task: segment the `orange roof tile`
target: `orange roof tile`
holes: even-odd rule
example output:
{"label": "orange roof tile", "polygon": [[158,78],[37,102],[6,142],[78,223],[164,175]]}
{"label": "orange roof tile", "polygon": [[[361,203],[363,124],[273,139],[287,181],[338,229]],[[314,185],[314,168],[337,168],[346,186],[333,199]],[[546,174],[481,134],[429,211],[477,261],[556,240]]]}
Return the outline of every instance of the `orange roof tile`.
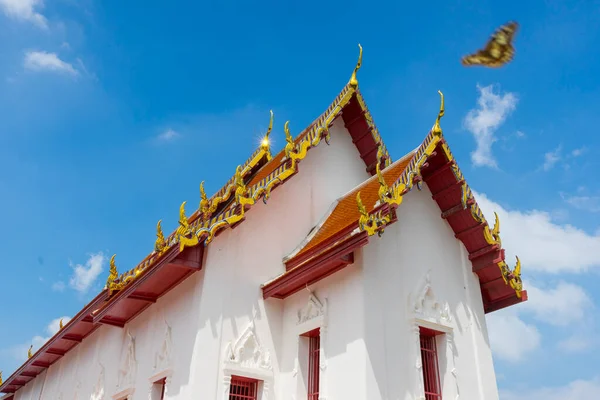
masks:
{"label": "orange roof tile", "polygon": [[[375,204],[379,199],[378,191],[380,186],[376,174],[365,181],[338,200],[334,209],[310,240],[293,258],[296,258],[335,235],[337,233],[355,223],[359,220],[360,216],[356,200],[357,193],[361,192],[361,200],[369,213],[375,208]],[[382,173],[387,184],[391,186],[400,176],[404,171],[414,156],[415,152],[413,151],[392,164],[383,170]]]}

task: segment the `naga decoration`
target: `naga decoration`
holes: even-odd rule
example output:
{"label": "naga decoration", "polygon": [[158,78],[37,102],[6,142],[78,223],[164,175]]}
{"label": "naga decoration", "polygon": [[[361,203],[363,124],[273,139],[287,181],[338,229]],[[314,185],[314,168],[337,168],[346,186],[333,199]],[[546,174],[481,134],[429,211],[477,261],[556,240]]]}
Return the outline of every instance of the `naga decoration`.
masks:
{"label": "naga decoration", "polygon": [[208,221],[211,219],[212,215],[217,208],[220,203],[216,200],[211,203],[206,194],[204,187],[204,181],[202,181],[200,185],[200,194],[201,198],[200,202],[199,209],[201,213],[201,218],[200,216],[202,222]]}
{"label": "naga decoration", "polygon": [[309,141],[303,141],[300,146],[300,148],[296,153],[296,147],[297,147],[289,129],[289,121],[287,121],[284,126],[284,130],[286,137],[286,145],[284,150],[286,158],[291,160],[292,164],[291,169],[295,170],[297,166],[297,161],[304,159],[307,153],[310,143]]}
{"label": "naga decoration", "polygon": [[175,234],[180,245],[180,251],[183,251],[185,247],[189,247],[197,245],[199,242],[198,237],[194,234],[187,217],[185,213],[185,208],[186,200],[180,205],[179,218],[179,225],[177,229]]}
{"label": "naga decoration", "polygon": [[359,49],[359,56],[358,61],[354,70],[352,74],[348,84],[353,88],[356,89],[358,86],[357,73],[360,68],[362,64],[362,55],[363,51],[362,47],[359,43],[358,45]]}
{"label": "naga decoration", "polygon": [[31,358],[33,354],[32,353],[33,345],[31,345],[28,350],[28,359],[30,359]]}
{"label": "naga decoration", "polygon": [[506,284],[510,286],[515,291],[518,298],[521,298],[521,294],[523,287],[521,276],[521,265],[520,261],[518,257],[516,257],[516,265],[512,272],[504,260],[498,264],[501,270],[503,278]]}
{"label": "naga decoration", "polygon": [[366,208],[362,202],[360,195],[360,192],[358,192],[356,198],[357,206],[360,214],[359,221],[359,227],[361,231],[365,231],[370,237],[376,233],[381,236],[385,227],[392,219],[391,212],[384,213],[380,210],[377,212],[369,214],[366,209]]}
{"label": "naga decoration", "polygon": [[118,283],[114,281],[116,281],[118,277],[118,271],[116,266],[115,261],[116,254],[111,257],[109,264],[109,275],[107,279],[107,283],[106,285],[109,292],[109,296],[116,290],[118,290]]}
{"label": "naga decoration", "polygon": [[496,212],[494,212],[495,218],[494,228],[490,231],[489,227],[486,223],[484,226],[484,236],[488,244],[492,245],[496,245],[500,248],[502,246],[501,242],[500,233],[500,223],[499,218]]}
{"label": "naga decoration", "polygon": [[166,243],[161,224],[162,220],[159,220],[157,224],[157,228],[156,236],[157,238],[155,242],[155,251],[160,254],[164,253],[168,248],[168,247]]}
{"label": "naga decoration", "polygon": [[272,110],[270,110],[270,120],[268,129],[265,135],[261,141],[261,150],[263,150],[266,154],[269,161],[271,160],[270,145],[270,141],[269,136],[272,130],[273,125],[274,115]]}
{"label": "naga decoration", "polygon": [[376,173],[380,187],[378,193],[381,204],[386,203],[392,206],[397,206],[401,204],[402,200],[402,192],[405,187],[401,185],[397,185],[393,192],[386,183],[383,175],[381,171],[380,166],[382,162],[383,154],[383,147],[381,143],[378,145],[377,158],[376,169]]}

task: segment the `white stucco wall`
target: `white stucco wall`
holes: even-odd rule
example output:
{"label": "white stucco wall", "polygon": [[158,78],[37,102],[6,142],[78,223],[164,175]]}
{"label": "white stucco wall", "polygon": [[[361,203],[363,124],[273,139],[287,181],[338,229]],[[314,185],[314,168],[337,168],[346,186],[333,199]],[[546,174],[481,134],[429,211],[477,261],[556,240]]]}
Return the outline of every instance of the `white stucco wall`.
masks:
{"label": "white stucco wall", "polygon": [[[298,312],[308,303],[309,291],[302,291],[283,301],[274,299],[263,301],[260,285],[284,271],[281,259],[291,252],[328,210],[332,202],[368,177],[364,164],[339,119],[332,129],[331,145],[322,144],[310,151],[296,176],[274,192],[267,206],[260,201],[248,212],[246,221],[233,230],[226,230],[208,246],[203,270],[189,278],[158,301],[123,329],[104,325],[41,375],[17,392],[14,400],[110,399],[119,393],[132,399],[151,399],[151,381],[168,376],[166,399],[225,399],[231,373],[264,379],[263,399],[305,399],[305,344],[298,334],[322,326],[322,397],[329,399],[415,399],[419,395],[418,340],[414,329],[411,296],[424,285],[426,273],[430,271],[432,293],[441,304],[448,303],[450,319],[446,329],[452,332],[451,346],[440,343],[445,352],[440,360],[445,399],[454,399],[457,388],[454,367],[462,399],[498,399],[479,289],[464,250],[440,215],[428,191],[409,193],[398,211],[398,222],[387,229],[382,238],[373,237],[365,248],[357,252],[354,264],[320,282],[312,289],[326,311],[306,322],[298,325]],[[126,358],[131,348],[135,348],[135,362],[127,366]],[[246,353],[238,352],[240,346],[246,346]],[[226,354],[232,354],[233,360],[226,361]],[[255,349],[257,358],[249,359]]]}
{"label": "white stucco wall", "polygon": [[[479,285],[464,248],[445,221],[440,218],[440,211],[425,185],[422,192],[415,190],[407,195],[398,210],[398,222],[387,228],[381,238],[371,236],[369,244],[356,253],[354,264],[311,287],[314,294],[326,307],[325,315],[299,326],[297,311],[308,303],[309,291],[303,291],[284,300],[284,357],[280,379],[281,387],[294,388],[297,400],[306,397],[305,376],[294,371],[294,361],[299,355],[298,333],[306,332],[322,324],[325,328],[321,338],[322,354],[326,360],[321,371],[323,383],[321,396],[327,399],[423,399],[422,373],[419,367],[420,358],[418,324],[447,333],[437,338],[440,373],[444,399],[498,399],[496,383]],[[415,305],[425,297],[423,312],[415,312]],[[282,399],[292,398],[282,392]]]}

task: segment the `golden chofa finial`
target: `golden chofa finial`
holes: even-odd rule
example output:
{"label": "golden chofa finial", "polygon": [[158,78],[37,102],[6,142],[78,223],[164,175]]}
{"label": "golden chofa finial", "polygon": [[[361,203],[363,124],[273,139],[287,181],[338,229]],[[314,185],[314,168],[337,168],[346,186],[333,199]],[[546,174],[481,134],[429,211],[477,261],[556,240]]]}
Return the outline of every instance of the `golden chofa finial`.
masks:
{"label": "golden chofa finial", "polygon": [[[204,182],[203,180],[200,184],[200,195],[201,199],[200,201],[199,208],[201,213],[206,214],[209,212],[209,205],[210,205],[207,194],[206,193],[204,187]],[[206,219],[207,215],[203,215],[204,219]]]}
{"label": "golden chofa finial", "polygon": [[112,294],[113,289],[114,285],[114,281],[118,278],[118,271],[115,262],[116,253],[111,258],[109,264],[109,275],[107,279],[106,286],[109,291],[109,295]]}
{"label": "golden chofa finial", "polygon": [[156,235],[157,238],[155,242],[155,250],[157,253],[161,253],[166,249],[166,245],[165,238],[163,233],[161,224],[162,220],[159,220],[157,224],[157,228]]}
{"label": "golden chofa finial", "polygon": [[358,45],[359,49],[359,56],[357,64],[351,76],[349,83],[350,86],[356,89],[358,86],[358,81],[356,76],[359,69],[360,69],[362,62],[362,47],[359,43]]}
{"label": "golden chofa finial", "polygon": [[63,329],[64,325],[63,323],[63,319],[62,317],[59,321],[59,329]]}
{"label": "golden chofa finial", "polygon": [[272,130],[274,118],[274,115],[272,110],[270,110],[270,120],[268,129],[264,137],[262,138],[261,143],[261,147],[263,150],[268,152],[270,148],[270,141],[269,136]]}
{"label": "golden chofa finial", "polygon": [[32,352],[33,345],[32,344],[28,350],[28,358],[29,360],[32,356],[33,355]]}
{"label": "golden chofa finial", "polygon": [[188,201],[184,201],[180,206],[179,215],[179,224],[184,227],[186,228],[189,226],[189,222],[185,211],[185,206],[187,202]]}
{"label": "golden chofa finial", "polygon": [[3,383],[2,375],[2,371],[0,371],[0,385],[4,384]]}
{"label": "golden chofa finial", "polygon": [[442,92],[438,90],[438,92],[441,98],[441,101],[440,110],[435,122],[434,126],[433,126],[432,131],[435,135],[439,135],[438,136],[442,134],[442,131],[440,123],[441,118],[443,117],[445,112],[444,103],[444,96]]}

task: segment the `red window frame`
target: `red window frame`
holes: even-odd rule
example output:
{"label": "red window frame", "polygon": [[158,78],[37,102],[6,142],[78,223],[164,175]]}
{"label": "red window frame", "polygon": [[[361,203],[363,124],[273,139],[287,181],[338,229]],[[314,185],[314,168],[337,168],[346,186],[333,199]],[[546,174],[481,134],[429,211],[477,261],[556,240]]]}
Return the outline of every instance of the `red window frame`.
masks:
{"label": "red window frame", "polygon": [[229,400],[257,400],[258,392],[258,380],[239,376],[232,376],[231,378],[229,396]]}
{"label": "red window frame", "polygon": [[155,382],[153,383],[156,385],[161,385],[161,393],[159,399],[160,400],[164,400],[165,391],[166,381],[166,377]]}
{"label": "red window frame", "polygon": [[442,333],[426,328],[420,327],[420,346],[425,396],[426,400],[442,400],[442,396],[439,372],[438,357],[437,353],[436,336]]}
{"label": "red window frame", "polygon": [[319,400],[320,368],[320,328],[308,332],[301,336],[308,337],[308,375],[307,396],[308,400]]}

